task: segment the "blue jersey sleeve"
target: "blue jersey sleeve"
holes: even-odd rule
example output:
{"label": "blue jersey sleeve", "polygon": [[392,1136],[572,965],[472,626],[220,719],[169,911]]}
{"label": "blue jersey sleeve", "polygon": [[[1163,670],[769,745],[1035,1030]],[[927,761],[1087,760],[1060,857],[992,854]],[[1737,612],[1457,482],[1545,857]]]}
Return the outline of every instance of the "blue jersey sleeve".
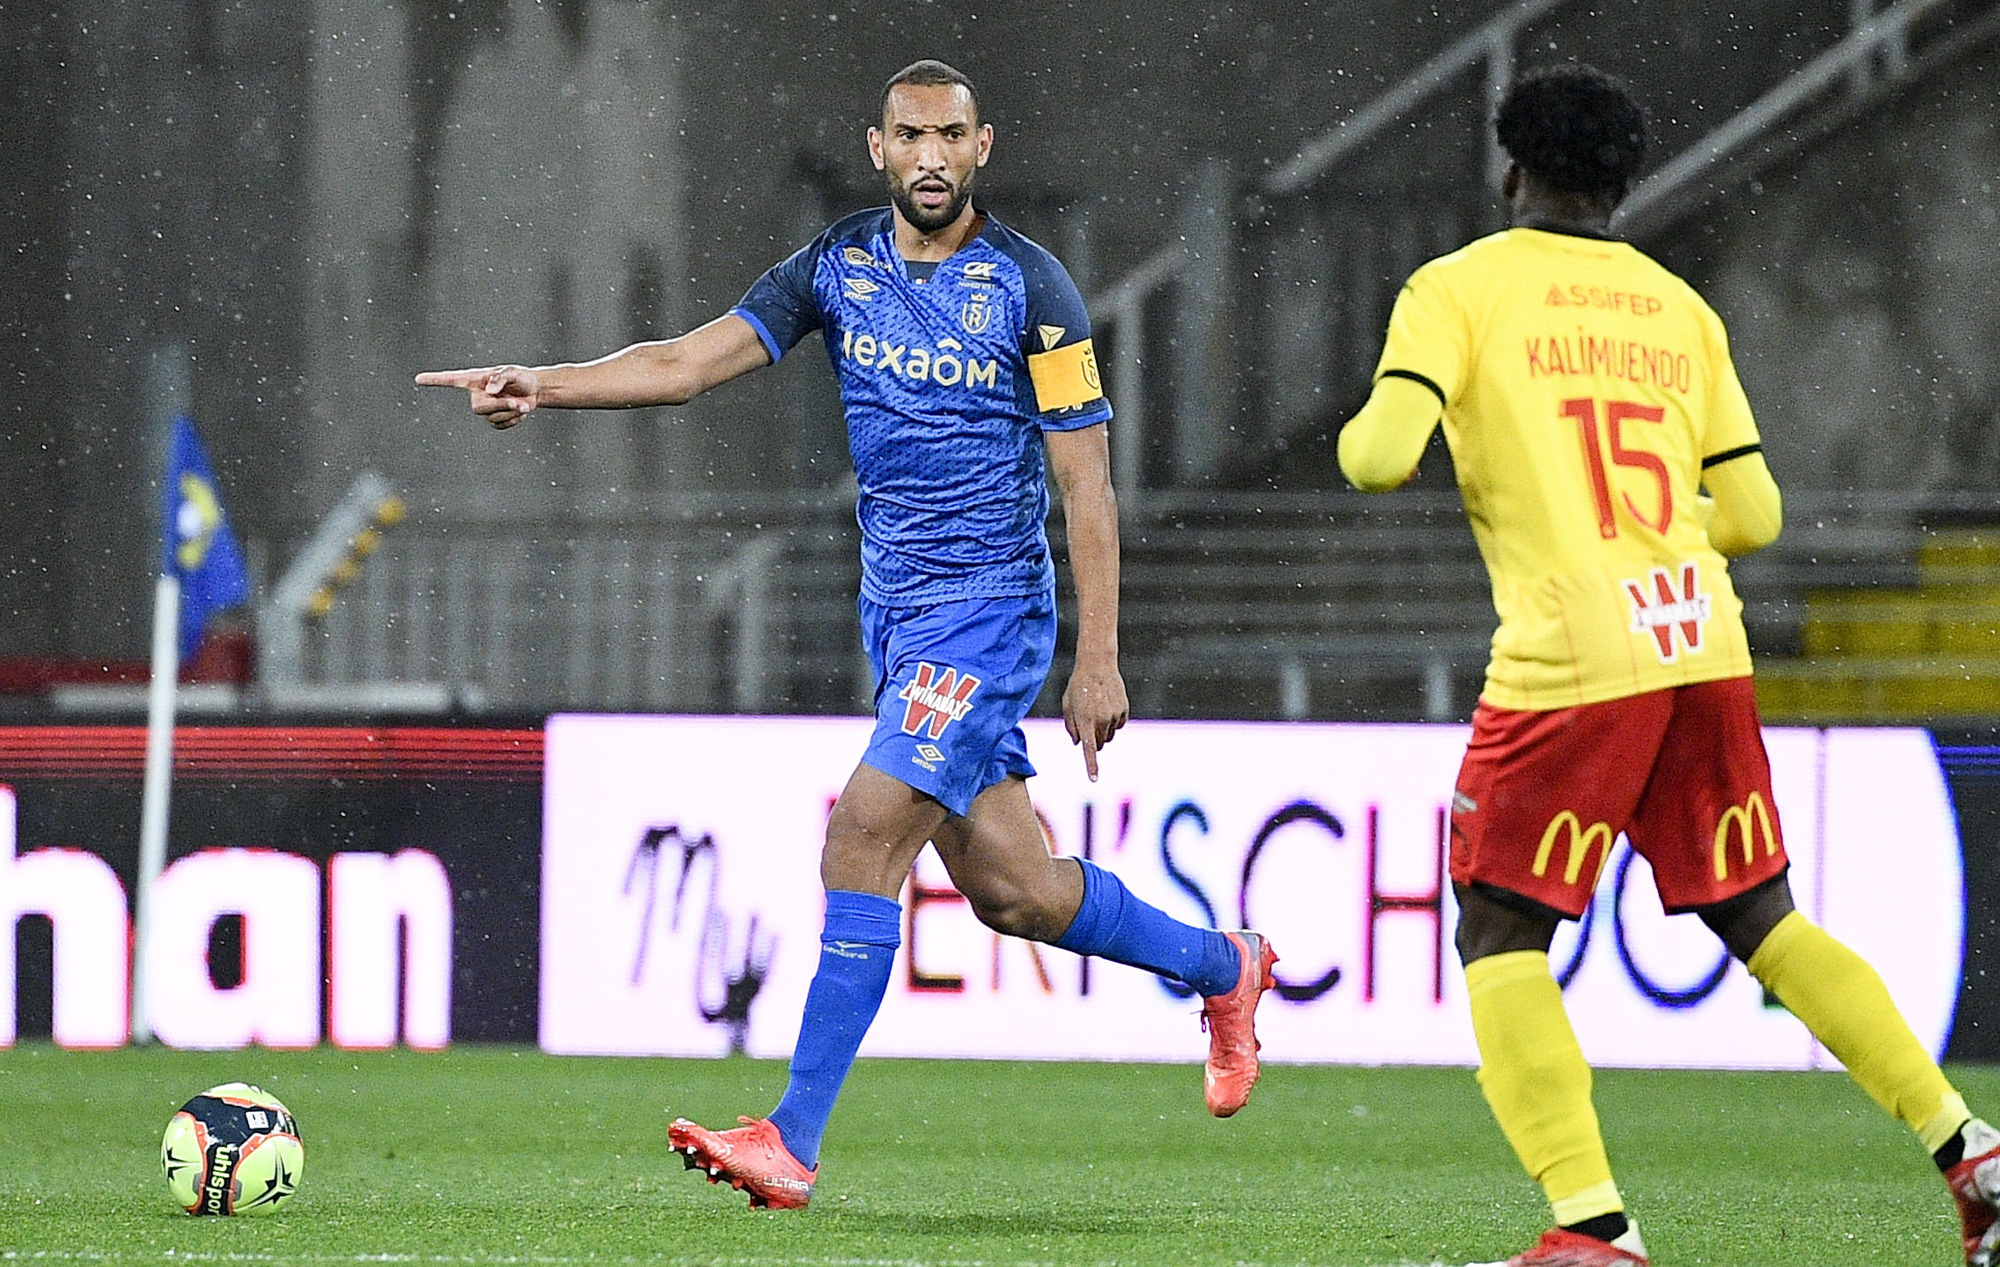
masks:
{"label": "blue jersey sleeve", "polygon": [[827,239],[824,234],[786,259],[770,268],[757,280],[731,312],[750,322],[775,364],[806,335],[824,324],[824,315],[815,291],[815,274]]}
{"label": "blue jersey sleeve", "polygon": [[1026,294],[1026,326],[1022,351],[1029,370],[1037,419],[1043,430],[1074,430],[1110,420],[1113,411],[1105,398],[1095,358],[1088,313],[1078,289],[1065,268],[1052,255],[1038,249],[1019,257]]}

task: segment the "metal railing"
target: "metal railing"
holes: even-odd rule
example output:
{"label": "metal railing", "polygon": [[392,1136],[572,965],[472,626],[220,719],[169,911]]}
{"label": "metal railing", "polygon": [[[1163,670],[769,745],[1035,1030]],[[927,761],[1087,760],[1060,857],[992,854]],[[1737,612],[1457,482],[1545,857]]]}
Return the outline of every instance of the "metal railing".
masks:
{"label": "metal railing", "polygon": [[[683,514],[637,522],[519,528],[485,523],[412,523],[387,540],[358,578],[316,617],[298,620],[280,693],[314,687],[325,697],[386,682],[435,683],[455,705],[494,711],[614,710],[747,712],[845,708],[867,687],[856,679],[851,571],[855,548],[852,508],[840,499],[809,495],[744,506],[707,499]],[[819,627],[839,626],[837,639]]]}
{"label": "metal railing", "polygon": [[[1304,146],[1295,157],[1263,181],[1260,188],[1267,196],[1281,198],[1303,193],[1327,178],[1334,170],[1427,103],[1453,88],[1467,71],[1484,66],[1485,95],[1489,106],[1497,103],[1514,76],[1515,50],[1523,28],[1569,4],[1572,0],[1519,0],[1453,43],[1389,91]],[[1504,168],[1504,155],[1487,129],[1485,170],[1490,184],[1496,182]]]}
{"label": "metal railing", "polygon": [[[849,507],[836,501],[795,507],[780,520],[654,522],[541,537],[482,525],[409,525],[386,543],[364,576],[306,630],[303,689],[386,682],[450,682],[458,699],[504,713],[572,710],[853,713],[866,711],[873,687],[857,647],[858,556]],[[1127,683],[1140,716],[1443,719],[1466,716],[1478,691],[1494,620],[1482,567],[1455,493],[1244,495],[1163,491],[1128,522],[1122,639]],[[1787,500],[1787,530],[1774,548],[1731,565],[1758,651],[1793,653],[1812,591],[1839,586],[1890,588],[1916,584],[1916,554],[1931,524],[2000,518],[2000,496],[1798,495]],[[1041,705],[1055,708],[1065,671],[1060,663]]]}
{"label": "metal railing", "polygon": [[[1515,73],[1521,43],[1579,0],[1516,0],[1457,39],[1377,98],[1300,147],[1296,155],[1259,180],[1234,185],[1203,173],[1177,236],[1091,299],[1118,422],[1113,434],[1114,466],[1123,504],[1134,510],[1164,487],[1197,484],[1291,444],[1298,435],[1334,426],[1363,400],[1392,303],[1403,279],[1421,262],[1501,225],[1494,191],[1505,160],[1489,127],[1493,109]],[[1969,47],[2000,38],[2000,11],[1964,0],[1851,0],[1847,33],[1747,101],[1714,101],[1730,118],[1676,155],[1634,190],[1617,224],[1626,236],[1658,234],[1701,205],[1721,181],[1738,179]],[[1229,329],[1233,362],[1222,361],[1180,321],[1161,320],[1194,304],[1210,304],[1209,326]],[[1485,182],[1464,179],[1463,172],[1484,169]],[[1188,223],[1210,225],[1204,236],[1188,232]]]}
{"label": "metal railing", "polygon": [[1088,304],[1097,341],[1117,340],[1115,352],[1108,352],[1110,398],[1116,403],[1117,423],[1111,434],[1113,482],[1124,494],[1127,507],[1136,508],[1146,485],[1144,463],[1148,431],[1147,388],[1145,382],[1144,321],[1147,304],[1160,289],[1179,277],[1188,260],[1183,246],[1177,242],[1161,248],[1112,287],[1093,298]]}
{"label": "metal railing", "polygon": [[[1870,0],[1855,0],[1853,32],[1638,184],[1621,207],[1613,228],[1630,237],[1657,232],[1708,199],[1721,179],[1743,176],[1744,162],[1768,161],[1775,152],[1789,152],[1796,140],[1781,134],[1813,110],[1832,106],[1837,117],[1863,108],[1874,96],[1927,73],[1933,62],[1932,49],[1950,55],[1969,36],[1984,41],[2000,29],[2000,11],[1967,31],[1925,21],[1953,9],[1952,0],[1897,0],[1876,14]],[[1780,135],[1781,144],[1753,152],[1760,140]]]}

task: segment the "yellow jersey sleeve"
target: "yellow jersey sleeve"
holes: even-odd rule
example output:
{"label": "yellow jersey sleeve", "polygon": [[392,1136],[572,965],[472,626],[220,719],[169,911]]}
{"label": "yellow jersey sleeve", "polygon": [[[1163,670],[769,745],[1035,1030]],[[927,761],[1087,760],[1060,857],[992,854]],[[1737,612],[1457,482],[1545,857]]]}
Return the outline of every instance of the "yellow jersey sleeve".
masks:
{"label": "yellow jersey sleeve", "polygon": [[1777,539],[1782,529],[1782,495],[1761,454],[1751,450],[1705,469],[1704,480],[1715,506],[1706,527],[1710,542],[1724,557],[1736,557],[1766,547]]}
{"label": "yellow jersey sleeve", "polygon": [[1448,270],[1430,264],[1413,274],[1402,289],[1393,308],[1383,351],[1374,378],[1401,377],[1428,388],[1437,398],[1441,408],[1448,407],[1462,389],[1472,360],[1472,342],[1465,311],[1453,291]]}
{"label": "yellow jersey sleeve", "polygon": [[1343,474],[1357,489],[1366,492],[1384,492],[1401,486],[1414,474],[1441,414],[1442,402],[1430,388],[1407,377],[1391,375],[1379,379],[1363,409],[1341,429],[1337,443],[1337,459]]}
{"label": "yellow jersey sleeve", "polygon": [[1761,441],[1748,400],[1730,355],[1728,336],[1719,317],[1703,303],[1701,310],[1712,372],[1704,417],[1704,430],[1701,448],[1704,461],[1720,456],[1746,452],[1759,446]]}

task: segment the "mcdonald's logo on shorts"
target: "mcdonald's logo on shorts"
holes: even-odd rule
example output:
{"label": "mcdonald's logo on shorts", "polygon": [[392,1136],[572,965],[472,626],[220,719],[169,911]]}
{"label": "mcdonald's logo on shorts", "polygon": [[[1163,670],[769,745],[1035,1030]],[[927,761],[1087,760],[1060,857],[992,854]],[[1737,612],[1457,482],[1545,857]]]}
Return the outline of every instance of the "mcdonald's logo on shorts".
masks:
{"label": "mcdonald's logo on shorts", "polygon": [[1760,792],[1753,790],[1743,805],[1731,805],[1720,816],[1714,835],[1714,864],[1716,880],[1721,881],[1728,879],[1729,841],[1732,834],[1740,836],[1743,865],[1748,868],[1755,861],[1753,821],[1761,835],[1766,857],[1776,854],[1778,846],[1775,827],[1770,813]]}
{"label": "mcdonald's logo on shorts", "polygon": [[1584,864],[1594,846],[1599,849],[1597,864],[1590,872],[1590,885],[1593,889],[1608,858],[1614,836],[1608,824],[1599,821],[1584,828],[1574,811],[1564,810],[1551,819],[1544,831],[1532,867],[1532,872],[1538,878],[1545,877],[1556,840],[1567,830],[1568,850],[1563,873],[1563,883],[1575,885],[1583,871]]}

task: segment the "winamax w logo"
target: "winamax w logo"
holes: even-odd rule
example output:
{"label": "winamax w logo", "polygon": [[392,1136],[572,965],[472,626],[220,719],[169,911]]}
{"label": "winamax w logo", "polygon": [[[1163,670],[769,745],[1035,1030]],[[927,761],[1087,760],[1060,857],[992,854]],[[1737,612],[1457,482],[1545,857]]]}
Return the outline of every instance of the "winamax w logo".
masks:
{"label": "winamax w logo", "polygon": [[928,738],[938,740],[951,722],[962,719],[971,708],[970,699],[980,684],[979,678],[961,674],[949,665],[940,669],[927,662],[920,662],[912,679],[897,695],[908,704],[902,727],[903,734],[917,735],[928,726]]}
{"label": "winamax w logo", "polygon": [[1680,590],[1676,593],[1673,576],[1665,568],[1654,568],[1650,577],[1658,605],[1650,605],[1643,581],[1628,580],[1622,584],[1633,605],[1632,633],[1650,632],[1655,639],[1661,663],[1672,663],[1680,653],[1673,632],[1677,628],[1688,653],[1701,651],[1703,626],[1711,613],[1711,596],[1700,591],[1697,564],[1685,561],[1680,567]]}

